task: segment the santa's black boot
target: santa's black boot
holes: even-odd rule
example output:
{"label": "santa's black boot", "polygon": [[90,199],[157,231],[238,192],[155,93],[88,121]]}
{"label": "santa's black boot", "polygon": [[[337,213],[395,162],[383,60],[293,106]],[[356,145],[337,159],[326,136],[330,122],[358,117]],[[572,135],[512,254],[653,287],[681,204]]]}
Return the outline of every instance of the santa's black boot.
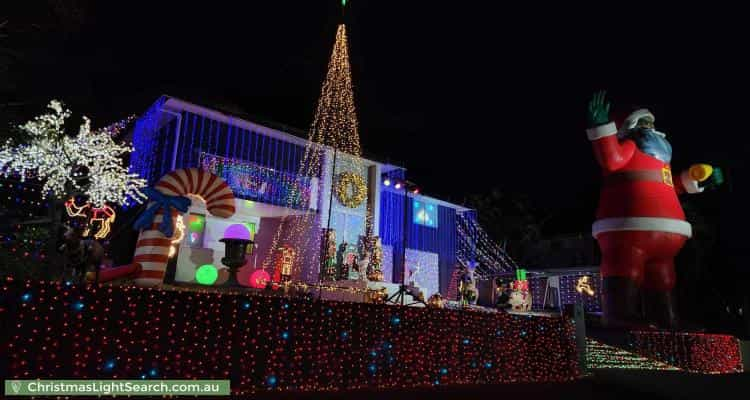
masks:
{"label": "santa's black boot", "polygon": [[679,328],[679,321],[676,309],[676,304],[674,294],[670,291],[644,290],[644,308],[647,321],[661,329],[676,330]]}
{"label": "santa's black boot", "polygon": [[604,326],[608,328],[632,328],[637,327],[640,323],[639,303],[640,291],[637,283],[629,278],[621,277],[607,277],[602,279],[602,306],[603,316],[602,321]]}

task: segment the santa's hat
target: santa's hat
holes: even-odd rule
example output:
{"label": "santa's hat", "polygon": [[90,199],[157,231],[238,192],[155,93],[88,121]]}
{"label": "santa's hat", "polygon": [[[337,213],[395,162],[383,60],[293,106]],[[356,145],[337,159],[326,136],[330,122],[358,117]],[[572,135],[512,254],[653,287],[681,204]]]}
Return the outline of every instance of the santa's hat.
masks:
{"label": "santa's hat", "polygon": [[639,120],[643,118],[649,118],[653,121],[656,121],[654,116],[648,109],[642,108],[634,111],[625,117],[618,130],[618,136],[622,137],[622,136],[627,134],[628,131],[636,127]]}

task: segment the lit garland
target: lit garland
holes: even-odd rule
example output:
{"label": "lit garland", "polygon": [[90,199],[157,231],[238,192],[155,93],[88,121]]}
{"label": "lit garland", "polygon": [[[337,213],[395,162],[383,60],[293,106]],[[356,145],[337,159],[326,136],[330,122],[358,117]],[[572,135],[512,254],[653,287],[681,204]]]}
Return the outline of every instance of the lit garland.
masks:
{"label": "lit garland", "polygon": [[506,313],[478,313],[462,311],[341,302],[313,301],[308,299],[200,291],[150,289],[116,286],[81,286],[58,283],[6,282],[2,288],[0,319],[15,322],[7,326],[7,377],[22,379],[64,377],[76,379],[106,378],[119,379],[155,378],[162,379],[231,379],[233,395],[246,395],[270,391],[294,391],[299,392],[368,389],[401,389],[439,385],[490,384],[517,382],[564,382],[580,376],[577,364],[573,326],[569,319],[510,315]]}
{"label": "lit garland", "polygon": [[336,196],[341,203],[347,207],[352,208],[356,208],[360,206],[363,201],[367,198],[367,186],[363,177],[358,174],[351,172],[343,172],[337,176],[335,187],[335,192]]}
{"label": "lit garland", "polygon": [[85,117],[77,135],[71,138],[64,133],[64,122],[72,114],[57,101],[51,101],[48,107],[51,113],[41,115],[19,127],[29,135],[31,142],[27,145],[16,145],[10,140],[0,147],[0,174],[7,176],[18,176],[22,182],[29,177],[36,177],[44,181],[42,191],[43,195],[50,193],[59,198],[63,198],[71,194],[70,190],[84,194],[96,207],[108,202],[120,204],[130,198],[141,201],[144,197],[140,190],[147,183],[136,174],[129,173],[122,163],[121,156],[131,153],[132,147],[116,144],[109,134],[92,132],[90,128],[90,120]]}

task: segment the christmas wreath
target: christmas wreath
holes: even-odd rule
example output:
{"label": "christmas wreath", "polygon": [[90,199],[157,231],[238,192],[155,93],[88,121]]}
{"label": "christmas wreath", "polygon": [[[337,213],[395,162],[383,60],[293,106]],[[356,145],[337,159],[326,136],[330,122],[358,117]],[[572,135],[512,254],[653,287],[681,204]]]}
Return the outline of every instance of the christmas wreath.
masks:
{"label": "christmas wreath", "polygon": [[367,186],[363,177],[352,172],[344,172],[338,175],[335,187],[335,193],[338,200],[345,206],[351,208],[358,208],[367,197]]}

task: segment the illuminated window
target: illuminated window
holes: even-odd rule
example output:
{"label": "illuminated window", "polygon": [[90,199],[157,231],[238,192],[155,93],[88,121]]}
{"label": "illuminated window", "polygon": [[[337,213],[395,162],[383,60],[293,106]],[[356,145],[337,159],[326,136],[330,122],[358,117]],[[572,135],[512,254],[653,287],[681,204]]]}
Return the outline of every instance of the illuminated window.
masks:
{"label": "illuminated window", "polygon": [[205,219],[205,215],[201,214],[193,214],[191,213],[188,218],[188,231],[187,240],[189,247],[195,248],[199,248],[203,247],[203,239],[205,228],[206,223]]}
{"label": "illuminated window", "polygon": [[429,227],[436,228],[438,227],[438,214],[437,209],[439,208],[435,204],[428,202],[413,200],[413,223]]}

